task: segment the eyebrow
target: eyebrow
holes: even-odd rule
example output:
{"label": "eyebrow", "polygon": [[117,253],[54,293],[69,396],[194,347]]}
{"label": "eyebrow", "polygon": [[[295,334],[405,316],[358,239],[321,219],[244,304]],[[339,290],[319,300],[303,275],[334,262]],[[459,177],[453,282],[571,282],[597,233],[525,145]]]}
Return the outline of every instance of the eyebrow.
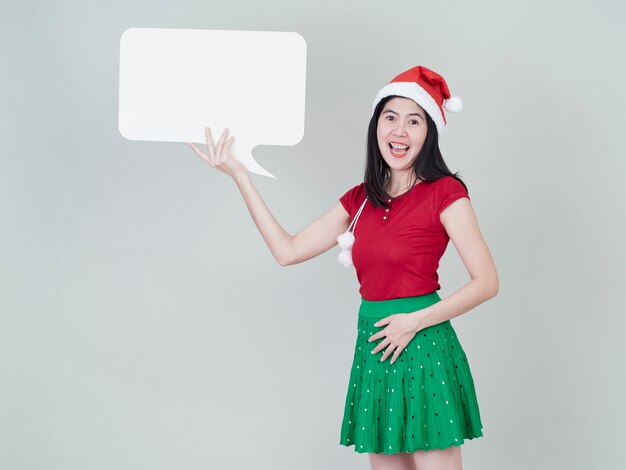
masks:
{"label": "eyebrow", "polygon": [[[390,109],[387,110],[383,112],[383,114],[388,113],[392,113],[396,115],[400,115],[398,113]],[[423,119],[424,118],[421,114],[417,113],[410,113],[409,116],[417,116]]]}

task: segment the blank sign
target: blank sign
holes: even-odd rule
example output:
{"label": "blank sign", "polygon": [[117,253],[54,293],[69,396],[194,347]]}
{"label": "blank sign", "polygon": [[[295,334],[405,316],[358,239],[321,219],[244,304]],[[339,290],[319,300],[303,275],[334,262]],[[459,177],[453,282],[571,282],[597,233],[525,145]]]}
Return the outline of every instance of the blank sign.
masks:
{"label": "blank sign", "polygon": [[133,140],[206,143],[204,127],[211,127],[215,143],[226,126],[235,137],[232,149],[235,157],[243,163],[249,171],[274,178],[252,158],[252,149],[257,145],[295,145],[302,139],[304,132],[306,63],[306,44],[302,36],[293,32],[277,32],[136,28],[129,28],[122,35],[120,41],[119,130],[126,139]]}

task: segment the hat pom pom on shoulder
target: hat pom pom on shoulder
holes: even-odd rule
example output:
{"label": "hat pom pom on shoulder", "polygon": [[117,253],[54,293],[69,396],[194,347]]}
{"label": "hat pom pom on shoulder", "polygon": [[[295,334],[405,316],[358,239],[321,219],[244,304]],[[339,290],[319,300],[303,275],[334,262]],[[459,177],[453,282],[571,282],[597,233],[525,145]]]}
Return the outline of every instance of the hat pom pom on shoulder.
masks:
{"label": "hat pom pom on shoulder", "polygon": [[449,112],[460,112],[463,108],[463,103],[460,97],[456,96],[453,96],[448,99],[444,101],[444,109]]}

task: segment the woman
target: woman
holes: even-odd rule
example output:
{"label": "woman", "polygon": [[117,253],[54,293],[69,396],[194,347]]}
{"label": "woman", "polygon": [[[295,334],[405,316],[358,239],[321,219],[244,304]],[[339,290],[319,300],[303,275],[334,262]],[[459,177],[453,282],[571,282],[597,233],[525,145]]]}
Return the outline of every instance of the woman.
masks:
{"label": "woman", "polygon": [[[468,311],[497,294],[498,276],[488,248],[482,236],[464,183],[447,168],[440,153],[438,139],[446,124],[445,111],[461,111],[460,98],[451,97],[446,82],[440,75],[422,66],[417,66],[397,76],[376,95],[368,133],[367,159],[364,182],[348,190],[331,210],[292,236],[281,227],[263,201],[242,164],[232,158],[228,149],[234,138],[225,130],[215,146],[208,127],[206,131],[208,155],[190,143],[197,155],[214,167],[230,175],[236,181],[254,221],[279,264],[285,266],[302,262],[327,251],[337,243],[338,237],[350,228],[354,237],[352,247],[345,244],[339,260],[348,266],[354,264],[360,284],[361,304],[358,317],[356,346],[345,403],[340,444],[354,447],[355,452],[368,453],[372,469],[458,470],[462,468],[460,447],[464,440],[482,436],[482,425],[468,360],[449,320]],[[471,278],[466,285],[443,300],[438,295],[438,264],[451,238]]]}

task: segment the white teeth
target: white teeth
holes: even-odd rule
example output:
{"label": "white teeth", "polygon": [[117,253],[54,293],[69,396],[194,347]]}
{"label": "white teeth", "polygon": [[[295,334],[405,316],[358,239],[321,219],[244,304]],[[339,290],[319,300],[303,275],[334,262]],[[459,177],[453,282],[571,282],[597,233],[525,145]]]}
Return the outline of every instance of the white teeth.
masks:
{"label": "white teeth", "polygon": [[401,145],[393,143],[390,143],[393,148],[397,150],[407,150],[409,147],[405,145]]}

